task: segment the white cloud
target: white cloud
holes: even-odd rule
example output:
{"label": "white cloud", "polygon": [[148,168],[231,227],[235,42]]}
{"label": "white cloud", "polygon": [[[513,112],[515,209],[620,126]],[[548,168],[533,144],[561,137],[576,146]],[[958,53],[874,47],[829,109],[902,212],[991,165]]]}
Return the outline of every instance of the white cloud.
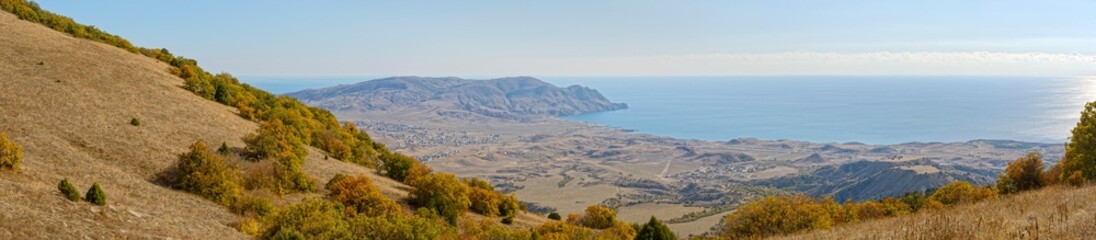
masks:
{"label": "white cloud", "polygon": [[732,53],[618,57],[595,57],[510,59],[484,62],[459,68],[465,71],[477,71],[469,74],[574,75],[815,75],[1033,75],[1056,76],[1085,76],[1096,75],[1096,55],[1031,52],[985,52],[981,51],[925,52],[865,52],[855,53],[833,52],[794,51],[771,53]]}

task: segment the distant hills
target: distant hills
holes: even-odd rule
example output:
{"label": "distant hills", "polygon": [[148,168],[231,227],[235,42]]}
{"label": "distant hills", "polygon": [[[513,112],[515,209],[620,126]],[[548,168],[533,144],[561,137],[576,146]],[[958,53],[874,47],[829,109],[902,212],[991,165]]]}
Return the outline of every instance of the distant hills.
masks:
{"label": "distant hills", "polygon": [[562,88],[532,77],[513,77],[485,80],[470,80],[453,77],[441,78],[415,77],[393,77],[320,89],[312,89],[286,94],[312,105],[327,109],[344,112],[381,110],[394,111],[405,109],[438,108],[440,114],[462,115],[473,114],[497,118],[510,119],[550,116],[566,116],[594,112],[618,110],[627,108],[627,104],[611,102],[596,90],[576,85]]}

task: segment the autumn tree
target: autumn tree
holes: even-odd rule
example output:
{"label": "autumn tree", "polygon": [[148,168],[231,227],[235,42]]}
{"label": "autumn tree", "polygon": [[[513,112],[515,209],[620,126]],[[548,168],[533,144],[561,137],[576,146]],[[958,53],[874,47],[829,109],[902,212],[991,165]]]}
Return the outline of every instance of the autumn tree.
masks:
{"label": "autumn tree", "polygon": [[350,215],[381,216],[392,215],[400,213],[400,207],[390,199],[383,195],[379,189],[373,184],[369,178],[363,175],[355,176],[341,177],[337,176],[328,183],[326,187],[330,192],[329,197],[335,201],[342,203]]}
{"label": "autumn tree", "polygon": [[1081,114],[1080,120],[1072,131],[1072,136],[1066,145],[1062,163],[1062,172],[1059,178],[1064,182],[1077,182],[1083,179],[1089,180],[1096,179],[1096,102],[1091,102],[1086,104]]}
{"label": "autumn tree", "polygon": [[578,219],[578,223],[584,226],[594,229],[606,229],[618,223],[615,211],[607,207],[599,205],[591,205],[585,210],[585,214],[582,218]]}
{"label": "autumn tree", "polygon": [[23,155],[22,148],[19,144],[9,139],[2,133],[0,133],[0,170],[17,170],[19,169],[23,159]]}
{"label": "autumn tree", "polygon": [[998,181],[995,186],[998,192],[1002,194],[1010,194],[1030,190],[1037,189],[1044,186],[1043,174],[1044,164],[1039,153],[1032,152],[1023,157],[1017,159],[1009,163],[1003,173],[998,174]]}
{"label": "autumn tree", "polygon": [[829,228],[834,223],[832,211],[837,204],[830,201],[820,201],[804,195],[797,195],[793,196],[770,196],[745,204],[732,213],[724,217],[724,225],[719,228],[720,235],[726,238],[760,238],[806,230]]}
{"label": "autumn tree", "polygon": [[965,181],[955,181],[936,190],[929,198],[930,200],[938,202],[944,205],[952,205],[964,203],[970,203],[992,198],[996,198],[996,192],[986,187],[976,187]]}
{"label": "autumn tree", "polygon": [[458,217],[472,205],[468,197],[469,191],[468,187],[464,184],[460,182],[456,176],[451,174],[442,173],[440,174],[431,174],[423,177],[412,184],[414,188],[409,194],[410,202],[419,207],[428,209],[433,211],[444,218],[451,223],[455,223]]}

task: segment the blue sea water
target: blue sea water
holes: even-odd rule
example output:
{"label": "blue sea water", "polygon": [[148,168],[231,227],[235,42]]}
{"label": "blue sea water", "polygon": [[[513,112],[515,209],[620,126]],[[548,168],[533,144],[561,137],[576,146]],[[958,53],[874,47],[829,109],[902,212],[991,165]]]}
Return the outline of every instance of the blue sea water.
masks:
{"label": "blue sea water", "polygon": [[[628,103],[629,109],[572,116],[566,119],[634,130],[638,132],[680,138],[724,141],[735,138],[788,139],[826,142],[859,142],[873,144],[888,144],[908,142],[951,142],[978,139],[1003,139],[1064,144],[1085,103],[1096,100],[1096,79],[1075,77],[896,77],[890,76],[820,77],[545,77],[541,79],[560,86],[578,84],[596,89],[612,101]],[[246,82],[277,93],[362,81],[371,78],[309,79],[282,79],[242,78]]]}

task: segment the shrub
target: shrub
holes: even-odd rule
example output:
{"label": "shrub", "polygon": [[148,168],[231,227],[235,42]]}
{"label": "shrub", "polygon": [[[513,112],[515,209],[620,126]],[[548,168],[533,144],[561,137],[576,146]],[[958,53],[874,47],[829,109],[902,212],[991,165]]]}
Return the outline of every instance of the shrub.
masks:
{"label": "shrub", "polygon": [[760,238],[805,230],[829,228],[833,224],[832,213],[831,209],[840,209],[837,203],[830,201],[821,201],[802,195],[794,196],[769,196],[744,205],[740,207],[732,213],[724,217],[725,224],[720,229],[721,235],[726,238]]}
{"label": "shrub", "polygon": [[609,208],[599,205],[590,205],[585,211],[587,214],[577,221],[582,225],[594,229],[606,229],[613,226],[617,223],[615,211]]}
{"label": "shrub", "polygon": [[275,120],[264,122],[260,127],[257,134],[252,134],[244,138],[246,149],[254,155],[256,159],[263,159],[277,156],[282,154],[289,153],[294,155],[298,158],[303,158],[308,154],[303,147],[303,141],[293,126],[288,125],[280,120],[276,119]]}
{"label": "shrub", "polygon": [[217,152],[223,155],[227,155],[231,153],[232,153],[230,148],[226,145],[228,144],[223,142],[221,146],[217,149]]}
{"label": "shrub", "polygon": [[1051,168],[1046,171],[1042,174],[1043,183],[1047,186],[1056,185],[1061,183],[1062,167],[1062,162],[1059,162],[1051,166]]}
{"label": "shrub", "polygon": [[673,240],[677,239],[675,235],[666,225],[659,221],[653,216],[652,216],[648,222],[640,227],[635,239],[638,240]]}
{"label": "shrub", "polygon": [[470,210],[479,214],[490,217],[499,216],[500,204],[500,198],[496,192],[481,188],[475,187],[471,187],[468,196],[471,204],[470,206]]}
{"label": "shrub", "polygon": [[136,118],[132,118],[130,122],[129,123],[133,126],[140,126],[141,122]]}
{"label": "shrub", "polygon": [[240,193],[239,177],[237,171],[229,166],[221,156],[210,151],[204,142],[199,140],[190,146],[190,151],[180,155],[173,176],[169,176],[168,180],[172,187],[198,195],[223,205],[232,205]]}
{"label": "shrub", "polygon": [[550,221],[541,225],[534,229],[534,234],[544,239],[594,239],[594,231],[588,228],[584,228],[580,226],[559,221]]}
{"label": "shrub", "polygon": [[249,235],[255,235],[260,234],[262,230],[259,222],[253,218],[248,217],[242,219],[234,224],[234,228],[235,227],[242,233]]}
{"label": "shrub", "polygon": [[385,153],[381,155],[381,160],[383,163],[383,167],[388,177],[398,181],[404,182],[408,175],[412,166],[418,164],[417,160],[405,155],[397,153]]}
{"label": "shrub", "polygon": [[982,200],[996,197],[996,192],[989,189],[988,188],[976,187],[964,181],[955,181],[938,189],[935,193],[930,196],[930,199],[938,202],[944,205],[951,205],[981,201]]}
{"label": "shrub", "polygon": [[239,198],[230,208],[230,209],[237,214],[250,217],[264,217],[272,215],[277,209],[273,202],[266,198],[261,196],[251,195],[247,195]]}
{"label": "shrub", "polygon": [[270,227],[265,232],[262,238],[271,239],[277,239],[283,237],[293,237],[291,239],[343,239],[350,238],[349,225],[343,218],[344,209],[342,205],[338,203],[315,198],[308,198],[299,203],[291,206],[283,210],[276,214],[270,223]]}
{"label": "shrub", "polygon": [[1003,173],[998,174],[998,181],[995,186],[998,192],[1002,194],[1010,194],[1030,190],[1037,189],[1044,186],[1043,175],[1043,171],[1044,165],[1039,154],[1033,152],[1012,162],[1010,162]]}
{"label": "shrub", "polygon": [[66,178],[59,182],[58,188],[63,195],[68,199],[72,201],[76,201],[80,200],[79,192]]}
{"label": "shrub", "polygon": [[561,221],[561,215],[556,212],[553,212],[548,215],[549,220],[550,219],[559,221],[560,219]]}
{"label": "shrub", "polygon": [[513,223],[514,219],[514,216],[505,216],[501,221],[501,223],[509,225]]}
{"label": "shrub", "polygon": [[378,188],[374,186],[368,177],[364,176],[355,176],[349,177],[337,175],[327,184],[326,188],[330,191],[329,196],[333,200],[341,203],[346,207],[346,211],[352,216],[356,215],[375,216],[395,215],[400,213],[400,206],[382,194]]}
{"label": "shrub", "polygon": [[107,196],[103,190],[98,183],[94,183],[90,189],[86,192],[85,200],[91,203],[98,205],[105,205]]}
{"label": "shrub", "polygon": [[500,216],[515,216],[521,210],[525,210],[524,206],[516,197],[512,195],[506,196],[496,192],[500,200],[498,206]]}
{"label": "shrub", "polygon": [[457,218],[468,209],[471,203],[468,197],[469,190],[467,186],[459,181],[456,176],[449,174],[430,174],[417,181],[411,186],[415,188],[410,193],[410,202],[419,207],[430,209],[446,219],[452,224],[456,223]]}
{"label": "shrub", "polygon": [[389,216],[378,216],[374,217],[362,216],[357,217],[351,220],[350,223],[353,235],[360,238],[369,239],[392,239],[415,240],[431,240],[438,239],[444,236],[449,236],[456,235],[456,230],[448,226],[443,222],[438,219],[425,217],[401,215],[391,215]]}
{"label": "shrub", "polygon": [[22,148],[19,144],[7,138],[7,136],[0,132],[0,170],[17,170],[19,169],[23,159],[23,155]]}

